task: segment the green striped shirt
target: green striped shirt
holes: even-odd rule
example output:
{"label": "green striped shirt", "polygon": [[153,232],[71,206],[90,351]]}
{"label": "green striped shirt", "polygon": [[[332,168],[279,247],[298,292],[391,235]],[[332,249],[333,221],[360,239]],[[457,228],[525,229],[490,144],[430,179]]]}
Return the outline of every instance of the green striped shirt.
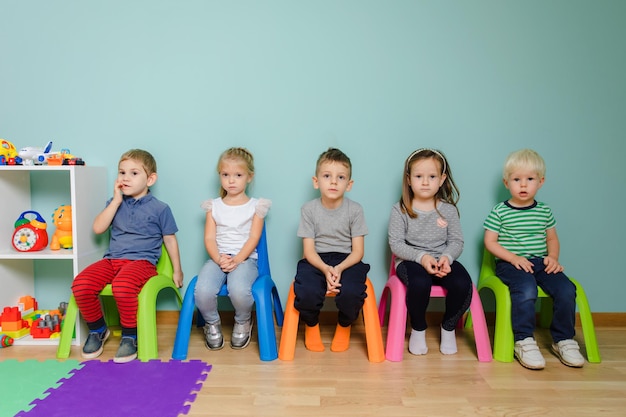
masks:
{"label": "green striped shirt", "polygon": [[484,223],[483,227],[498,234],[498,243],[514,254],[528,258],[539,257],[545,257],[547,253],[546,230],[555,227],[556,223],[551,209],[545,203],[537,202],[528,207],[520,208],[513,207],[506,201],[497,204],[492,210]]}

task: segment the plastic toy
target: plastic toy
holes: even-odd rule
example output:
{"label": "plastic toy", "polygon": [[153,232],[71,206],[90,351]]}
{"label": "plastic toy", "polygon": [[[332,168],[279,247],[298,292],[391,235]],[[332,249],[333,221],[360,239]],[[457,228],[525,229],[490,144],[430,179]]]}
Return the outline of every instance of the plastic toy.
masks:
{"label": "plastic toy", "polygon": [[[12,242],[13,246],[17,251],[24,252],[36,251],[44,249],[48,244],[48,235],[46,230],[47,224],[40,214],[34,211],[24,211],[14,224],[15,230],[12,237]],[[25,216],[29,214],[35,215],[35,219],[29,219]]]}
{"label": "plastic toy", "polygon": [[47,165],[85,165],[81,158],[77,158],[75,155],[71,154],[69,149],[64,148],[59,152],[55,152],[50,154],[47,158]]}
{"label": "plastic toy", "polygon": [[0,165],[15,165],[21,163],[21,159],[18,154],[14,145],[10,142],[4,139],[0,139]]}
{"label": "plastic toy", "polygon": [[52,141],[47,143],[46,148],[34,147],[25,147],[20,149],[18,154],[22,161],[21,162],[25,165],[41,165],[45,163],[50,153],[52,146]]}
{"label": "plastic toy", "polygon": [[50,250],[69,249],[73,248],[72,233],[72,207],[69,205],[61,205],[56,209],[52,215],[53,223],[56,227],[56,229],[51,239],[50,246]]}
{"label": "plastic toy", "polygon": [[0,348],[3,348],[8,347],[13,345],[14,341],[14,339],[4,334],[0,334]]}

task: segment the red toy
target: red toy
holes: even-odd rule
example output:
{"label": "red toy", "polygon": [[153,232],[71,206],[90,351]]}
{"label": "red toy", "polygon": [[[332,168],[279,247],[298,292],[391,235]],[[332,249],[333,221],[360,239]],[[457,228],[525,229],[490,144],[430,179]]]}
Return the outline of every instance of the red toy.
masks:
{"label": "red toy", "polygon": [[13,345],[14,341],[14,339],[6,335],[2,334],[1,336],[0,334],[0,348],[8,347]]}
{"label": "red toy", "polygon": [[[48,235],[46,229],[47,226],[45,221],[40,214],[34,211],[24,211],[14,224],[15,230],[12,237],[12,244],[15,249],[21,252],[37,251],[45,248],[48,244]],[[30,219],[25,216],[30,213],[36,217],[34,219]]]}

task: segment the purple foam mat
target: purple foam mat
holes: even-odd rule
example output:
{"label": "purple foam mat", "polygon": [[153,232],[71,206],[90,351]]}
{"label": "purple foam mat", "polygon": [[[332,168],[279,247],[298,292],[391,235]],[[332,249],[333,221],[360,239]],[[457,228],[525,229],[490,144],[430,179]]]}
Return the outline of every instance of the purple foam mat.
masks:
{"label": "purple foam mat", "polygon": [[67,417],[74,416],[107,417],[115,416],[152,417],[176,416],[187,413],[208,374],[212,365],[196,360],[186,362],[178,361],[161,362],[157,360],[145,362],[135,361],[124,364],[117,364],[112,361],[104,362],[94,360],[83,362],[83,367],[70,373],[71,377],[60,380],[61,386],[47,391],[48,395],[44,398],[33,401],[34,406],[31,410],[19,413],[16,417]]}

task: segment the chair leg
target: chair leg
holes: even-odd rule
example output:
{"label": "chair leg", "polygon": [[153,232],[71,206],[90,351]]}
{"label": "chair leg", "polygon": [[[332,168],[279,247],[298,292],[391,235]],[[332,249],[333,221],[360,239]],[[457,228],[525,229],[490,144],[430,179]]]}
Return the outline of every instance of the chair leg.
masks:
{"label": "chair leg", "polygon": [[493,358],[500,362],[513,362],[513,357],[514,341],[511,318],[511,301],[508,289],[496,276],[483,280],[479,292],[486,288],[490,289],[493,293],[496,301],[496,312],[493,351]]}
{"label": "chair leg", "polygon": [[172,356],[172,359],[179,360],[185,360],[187,356],[193,317],[195,306],[195,300],[194,293],[197,280],[197,275],[190,282],[185,293],[179,317],[174,344]]}
{"label": "chair leg", "polygon": [[578,282],[570,278],[576,286],[576,301],[582,326],[585,343],[585,347],[587,354],[587,358],[590,363],[600,363],[601,359],[598,345],[596,337],[595,328],[585,291]]}
{"label": "chair leg", "polygon": [[142,361],[146,361],[158,358],[157,323],[156,325],[156,306],[158,294],[163,290],[170,288],[176,293],[179,308],[182,302],[178,289],[174,287],[171,278],[163,275],[157,275],[149,280],[145,285],[139,295],[138,322],[138,358]]}
{"label": "chair leg", "polygon": [[59,359],[65,359],[69,357],[71,348],[72,339],[74,334],[78,312],[78,308],[74,296],[71,295],[63,322],[56,356]]}
{"label": "chair leg", "polygon": [[473,286],[472,300],[470,306],[470,314],[473,318],[472,324],[478,359],[481,362],[492,362],[493,357],[489,335],[484,312],[481,301],[475,286]]}
{"label": "chair leg", "polygon": [[263,276],[256,279],[252,287],[252,293],[255,301],[257,321],[257,327],[260,357],[261,361],[271,361],[278,358],[278,354],[276,344],[276,336],[274,324],[274,317],[272,305],[272,294],[275,287],[269,276]]}
{"label": "chair leg", "polygon": [[406,290],[403,284],[396,280],[395,282],[388,282],[387,288],[391,298],[386,347],[386,359],[390,361],[398,362],[403,360],[403,355],[405,346],[407,315],[406,300]]}
{"label": "chair leg", "polygon": [[299,320],[299,312],[294,308],[295,294],[293,284],[293,282],[290,287],[287,303],[285,309],[284,318],[281,335],[278,357],[282,360],[289,361],[294,359]]}
{"label": "chair leg", "polygon": [[380,324],[374,289],[369,279],[366,279],[366,292],[367,296],[364,302],[363,309],[363,314],[365,326],[365,330],[369,361],[377,363],[385,361],[385,356],[382,338],[382,334]]}

